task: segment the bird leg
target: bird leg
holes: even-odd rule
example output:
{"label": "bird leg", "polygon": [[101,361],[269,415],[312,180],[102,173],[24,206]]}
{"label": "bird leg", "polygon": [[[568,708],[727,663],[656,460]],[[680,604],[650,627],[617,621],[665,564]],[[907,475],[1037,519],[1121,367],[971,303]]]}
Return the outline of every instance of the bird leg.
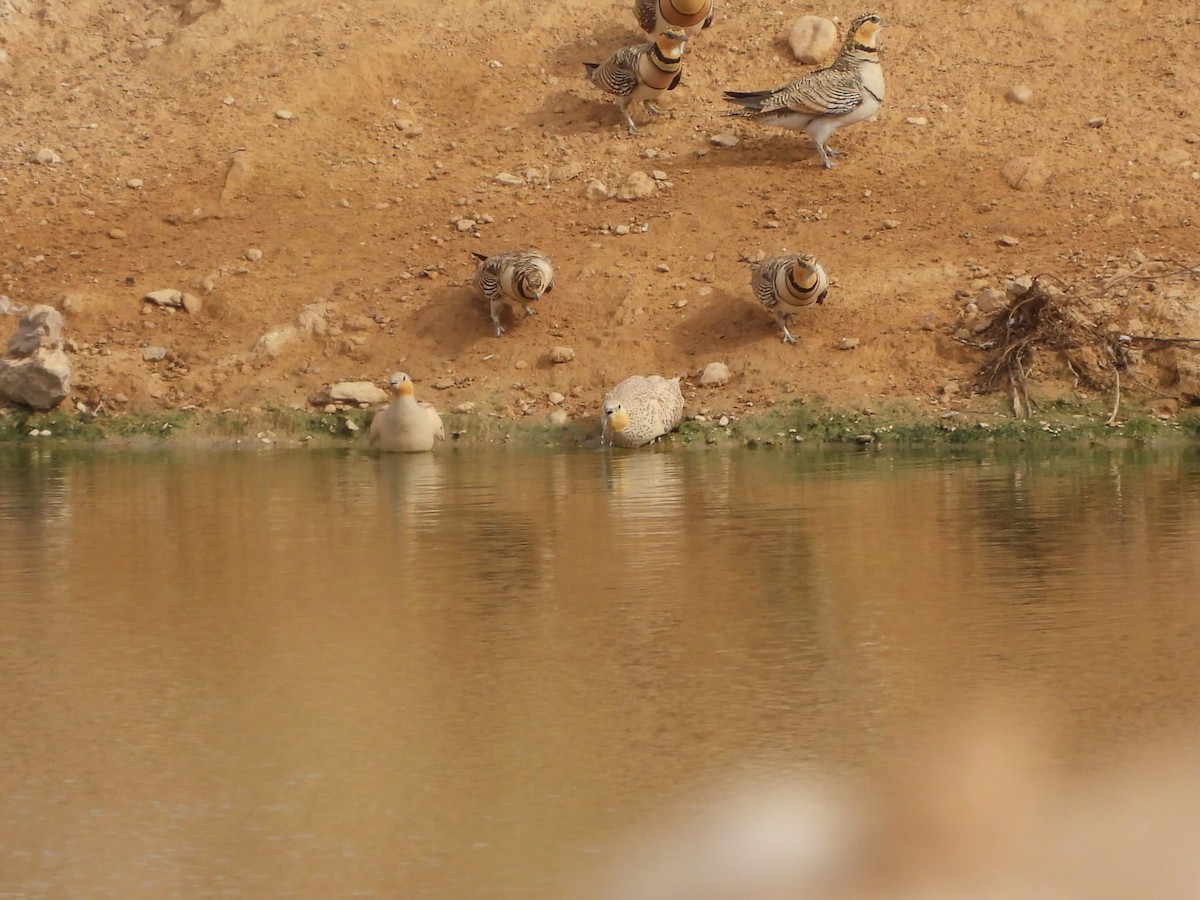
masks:
{"label": "bird leg", "polygon": [[629,99],[626,97],[622,97],[619,102],[619,108],[626,121],[629,135],[637,135],[639,132],[628,110]]}
{"label": "bird leg", "polygon": [[524,313],[526,317],[532,317],[536,315],[536,311],[528,305],[524,305]]}
{"label": "bird leg", "polygon": [[816,147],[823,164],[826,169],[831,169],[835,167],[830,157],[839,155],[837,152],[831,151],[823,144],[817,142]]}
{"label": "bird leg", "polygon": [[648,99],[644,101],[644,107],[650,115],[657,116],[662,115],[662,112],[652,100]]}
{"label": "bird leg", "polygon": [[490,303],[490,308],[491,318],[494,324],[496,332],[496,336],[499,337],[505,333],[505,330],[500,323],[499,310],[502,304],[499,301],[493,300]]}
{"label": "bird leg", "polygon": [[782,339],[785,344],[796,344],[796,338],[790,332],[787,326],[787,320],[788,316],[785,314],[777,317],[777,322],[782,333]]}

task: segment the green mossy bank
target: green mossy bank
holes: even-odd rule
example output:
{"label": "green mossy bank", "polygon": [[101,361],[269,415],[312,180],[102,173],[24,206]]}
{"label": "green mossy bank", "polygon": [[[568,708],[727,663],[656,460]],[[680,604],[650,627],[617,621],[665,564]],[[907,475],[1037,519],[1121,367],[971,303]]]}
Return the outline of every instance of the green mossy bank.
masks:
{"label": "green mossy bank", "polygon": [[[795,401],[739,416],[696,417],[658,443],[664,448],[731,446],[788,448],[803,445],[918,446],[963,445],[1002,442],[1186,442],[1200,440],[1200,410],[1187,410],[1168,420],[1144,410],[1132,409],[1116,423],[1109,424],[1109,411],[1064,403],[1045,405],[1028,419],[1016,419],[1001,412],[935,413],[902,405],[858,410],[835,410]],[[257,443],[263,446],[363,445],[374,410],[351,410],[332,413],[313,413],[290,409],[210,412],[199,410],[135,413],[87,418],[68,410],[40,413],[11,409],[0,412],[0,444],[159,442],[192,445]],[[502,418],[474,413],[443,415],[450,445],[598,446],[600,433],[598,419],[575,420],[559,426],[541,416]]]}

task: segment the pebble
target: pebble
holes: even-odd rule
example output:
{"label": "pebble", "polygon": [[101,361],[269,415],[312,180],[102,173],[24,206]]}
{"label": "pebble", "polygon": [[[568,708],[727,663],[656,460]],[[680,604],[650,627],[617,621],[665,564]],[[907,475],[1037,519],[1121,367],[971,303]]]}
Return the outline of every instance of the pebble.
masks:
{"label": "pebble", "polygon": [[456,379],[449,376],[442,376],[432,382],[432,388],[439,390],[446,390],[452,388],[456,385]]}
{"label": "pebble", "polygon": [[1050,171],[1046,164],[1038,157],[1018,157],[1009,161],[1004,167],[1001,173],[1004,179],[1012,188],[1022,191],[1033,191],[1040,190],[1046,183],[1050,175]]}
{"label": "pebble", "polygon": [[569,362],[575,359],[575,351],[571,347],[559,345],[552,348],[549,352],[549,358],[552,363],[561,364]]}
{"label": "pebble", "polygon": [[838,36],[836,27],[830,20],[817,16],[808,15],[800,18],[793,24],[789,32],[788,41],[793,54],[799,62],[810,65],[819,63],[831,54],[838,44]]}
{"label": "pebble", "polygon": [[658,263],[655,268],[656,271],[662,273],[669,273],[670,269],[669,265],[665,263]]}
{"label": "pebble", "polygon": [[699,384],[707,386],[721,386],[727,384],[730,378],[730,371],[727,365],[722,362],[712,362],[706,365],[700,377]]}
{"label": "pebble", "polygon": [[183,303],[183,292],[176,289],[160,289],[146,293],[143,299],[161,306],[174,307],[182,307]]}
{"label": "pebble", "polygon": [[294,114],[292,111],[285,109],[275,110],[274,115],[276,119],[287,121],[294,119]]}
{"label": "pebble", "polygon": [[474,411],[476,407],[475,403],[471,401],[465,401],[454,407],[453,411],[460,414],[468,414]]}
{"label": "pebble", "polygon": [[466,218],[460,218],[455,222],[456,229],[460,232],[468,232],[472,230],[476,227],[477,223],[474,219]]}
{"label": "pebble", "polygon": [[550,173],[551,180],[556,182],[572,180],[582,174],[583,168],[581,163],[576,161],[553,168]]}
{"label": "pebble", "polygon": [[843,337],[838,342],[836,346],[837,350],[850,350],[856,348],[860,343],[860,339],[852,337]]}
{"label": "pebble", "polygon": [[233,106],[236,102],[236,98],[230,95],[223,98],[222,103],[227,106]]}
{"label": "pebble", "polygon": [[550,392],[547,396],[547,400],[553,405],[558,406],[565,402],[565,396],[558,392]]}
{"label": "pebble", "polygon": [[506,172],[500,172],[492,179],[497,183],[509,186],[517,186],[525,184],[525,180],[519,176]]}
{"label": "pebble", "polygon": [[688,301],[685,299],[681,299],[674,302],[672,306],[677,309],[683,309],[688,305]]}
{"label": "pebble", "polygon": [[374,405],[386,403],[389,395],[381,388],[370,382],[357,381],[355,382],[342,382],[331,384],[329,391],[330,399],[337,402]]}
{"label": "pebble", "polygon": [[882,222],[882,228],[889,230],[894,229],[900,226],[901,222],[899,220],[891,219],[887,219]]}
{"label": "pebble", "polygon": [[1107,124],[1107,118],[1103,116],[1089,118],[1086,123],[1088,127],[1095,128],[1100,128]]}
{"label": "pebble", "polygon": [[985,288],[979,295],[976,301],[977,308],[984,313],[991,313],[1003,307],[1007,303],[1007,298],[1005,292],[994,288]]}
{"label": "pebble", "polygon": [[622,185],[618,188],[615,196],[618,201],[627,202],[645,198],[654,194],[656,187],[653,179],[646,172],[636,171],[630,174]]}
{"label": "pebble", "polygon": [[263,257],[263,253],[260,249],[251,247],[245,251],[244,256],[246,259],[252,262],[259,262]]}
{"label": "pebble", "polygon": [[603,182],[596,180],[591,180],[587,185],[585,189],[585,196],[590,200],[605,200],[609,198],[611,194],[607,187]]}
{"label": "pebble", "polygon": [[131,189],[141,189],[144,183],[141,178],[131,178],[126,181],[126,186]]}
{"label": "pebble", "polygon": [[734,134],[727,132],[723,132],[710,137],[710,142],[713,146],[725,148],[730,148],[736,146],[739,142],[739,138]]}
{"label": "pebble", "polygon": [[565,410],[557,409],[552,411],[549,417],[550,424],[559,425],[564,425],[570,420]]}
{"label": "pebble", "polygon": [[907,117],[904,121],[908,124],[916,126],[924,126],[928,125],[928,118],[921,116],[916,116],[914,117]]}
{"label": "pebble", "polygon": [[117,240],[121,240],[127,237],[127,233],[123,229],[117,228],[113,228],[109,230],[108,235],[111,239]]}
{"label": "pebble", "polygon": [[37,151],[33,158],[34,162],[44,165],[60,164],[62,160],[58,153],[49,148],[42,148]]}
{"label": "pebble", "polygon": [[1007,99],[1018,104],[1025,104],[1029,103],[1033,95],[1031,88],[1025,85],[1016,85],[1007,92]]}
{"label": "pebble", "polygon": [[148,346],[143,349],[142,356],[144,361],[149,362],[157,362],[166,358],[168,352],[166,347],[158,346]]}
{"label": "pebble", "polygon": [[1020,243],[1019,239],[1010,235],[1001,235],[997,240],[1000,245],[1008,247],[1016,246]]}
{"label": "pebble", "polygon": [[615,234],[620,235],[628,235],[631,230],[630,226],[626,224],[622,224],[617,226],[613,229]]}

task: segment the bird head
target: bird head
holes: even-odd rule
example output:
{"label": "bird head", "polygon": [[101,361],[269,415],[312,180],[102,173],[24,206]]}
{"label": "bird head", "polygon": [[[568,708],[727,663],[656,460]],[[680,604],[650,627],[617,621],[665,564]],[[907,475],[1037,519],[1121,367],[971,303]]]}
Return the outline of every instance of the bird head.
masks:
{"label": "bird head", "polygon": [[656,43],[665,56],[675,57],[682,53],[683,45],[688,39],[686,32],[679,28],[672,26],[661,32],[656,39]]}
{"label": "bird head", "polygon": [[853,20],[848,30],[848,38],[864,45],[873,46],[880,30],[886,26],[887,22],[878,13],[868,12],[860,15]]}
{"label": "bird head", "polygon": [[400,372],[396,372],[390,377],[389,382],[392,391],[395,396],[412,396],[414,392],[414,387],[410,377],[406,373]]}
{"label": "bird head", "polygon": [[630,416],[621,403],[612,403],[604,405],[604,415],[606,427],[611,428],[615,433],[620,433],[626,430],[630,424]]}

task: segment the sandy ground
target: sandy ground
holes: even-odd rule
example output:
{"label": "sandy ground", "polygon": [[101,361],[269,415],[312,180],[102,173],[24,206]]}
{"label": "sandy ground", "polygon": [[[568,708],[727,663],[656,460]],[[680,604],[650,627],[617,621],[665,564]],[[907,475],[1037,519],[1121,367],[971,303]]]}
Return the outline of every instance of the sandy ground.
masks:
{"label": "sandy ground", "polygon": [[[629,373],[683,375],[691,403],[736,411],[794,396],[842,406],[914,401],[935,410],[975,403],[965,390],[983,355],[965,344],[981,292],[1024,274],[1049,273],[1072,285],[1102,326],[1144,335],[1200,336],[1195,277],[1169,274],[1200,261],[1200,66],[1194,5],[1182,0],[1114,0],[1102,4],[887,2],[877,8],[891,22],[880,41],[889,94],[877,119],[839,132],[840,166],[823,171],[806,136],[725,118],[721,90],[772,87],[803,73],[785,42],[790,23],[810,12],[847,22],[860,8],[722,0],[713,27],[688,44],[682,86],[663,103],[669,114],[627,137],[614,106],[582,77],[582,65],[641,39],[628,2],[369,0],[339,4],[297,0],[174,0],[158,5],[121,0],[0,0],[0,199],[3,239],[0,291],[17,304],[50,303],[64,309],[77,401],[120,408],[308,406],[331,381],[376,381],[401,368],[443,410],[467,401],[502,415],[549,412],[548,393],[561,392],[571,415],[592,415],[606,389]],[[538,317],[517,322],[498,340],[470,283],[475,252],[530,246],[549,252],[559,276]],[[827,303],[797,317],[798,345],[784,345],[765,311],[753,303],[740,254],[813,251],[836,280]],[[1167,415],[1195,368],[1172,350],[1145,359],[1138,378]],[[652,196],[630,202],[587,197],[593,179],[614,190],[636,171],[657,180]],[[1072,390],[1070,369],[1047,354],[1032,371],[1043,394]],[[203,301],[197,314],[150,306],[143,295],[175,287]],[[691,381],[706,363],[719,360],[734,374],[726,388],[700,388]],[[574,348],[571,363],[551,364],[553,346]],[[54,150],[61,163],[35,163],[40,149]],[[740,140],[726,149],[710,139],[725,132]],[[166,348],[165,360],[144,360],[152,347]],[[0,316],[0,340],[17,320]],[[1008,96],[1024,85],[1027,103]]]}

